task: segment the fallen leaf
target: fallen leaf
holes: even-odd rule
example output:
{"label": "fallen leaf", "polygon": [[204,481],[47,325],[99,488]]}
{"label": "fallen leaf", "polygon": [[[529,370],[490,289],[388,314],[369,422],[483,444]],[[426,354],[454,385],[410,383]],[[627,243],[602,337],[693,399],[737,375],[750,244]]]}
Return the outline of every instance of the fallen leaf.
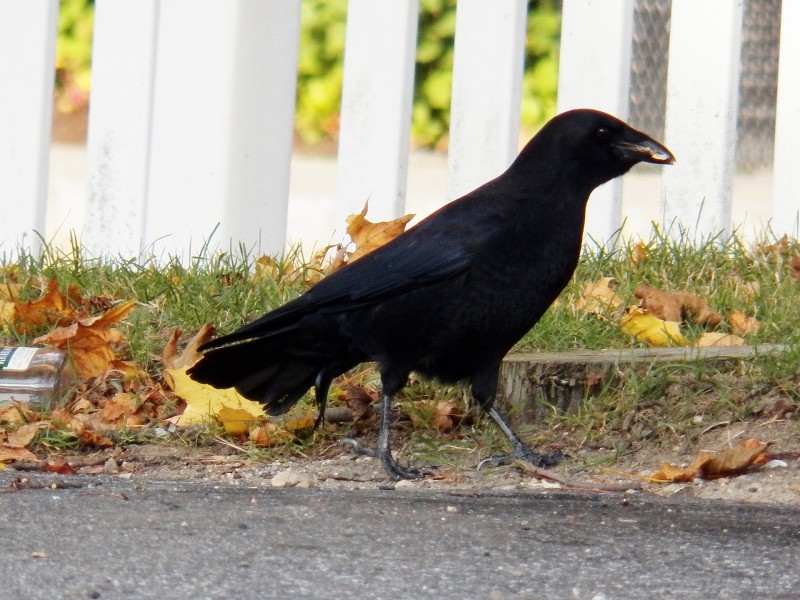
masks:
{"label": "fallen leaf", "polygon": [[7,423],[11,424],[20,423],[26,423],[38,420],[38,418],[35,412],[28,407],[27,403],[21,402],[13,402],[9,405],[0,407],[0,423]]}
{"label": "fallen leaf", "polygon": [[39,461],[35,454],[24,448],[4,444],[0,444],[0,463],[16,461]]}
{"label": "fallen leaf", "polygon": [[633,267],[637,267],[648,257],[647,249],[644,243],[640,241],[630,249],[630,255],[631,263]]}
{"label": "fallen leaf", "polygon": [[113,308],[102,315],[83,318],[67,326],[58,327],[53,331],[34,340],[33,344],[46,344],[69,351],[79,378],[85,381],[111,370],[117,369],[127,372],[137,372],[136,368],[121,359],[116,353],[115,347],[124,341],[124,335],[118,330],[110,327],[122,320],[135,306],[135,301],[128,301]]}
{"label": "fallen leaf", "polygon": [[800,281],[800,256],[793,256],[791,263],[792,273],[791,271],[792,276],[796,281]]}
{"label": "fallen leaf", "polygon": [[75,320],[76,312],[70,305],[68,297],[60,292],[57,281],[51,280],[48,284],[47,292],[39,300],[29,301],[21,301],[14,299],[16,317],[15,322],[15,329],[21,333],[30,333],[41,329],[46,326],[67,324]]}
{"label": "fallen leaf", "polygon": [[405,215],[391,221],[379,222],[371,222],[365,218],[369,207],[366,202],[360,214],[347,216],[347,233],[356,247],[354,252],[350,256],[348,263],[354,261],[390,241],[405,231],[406,225],[414,218],[414,214]]}
{"label": "fallen leaf", "polygon": [[689,321],[702,326],[713,328],[719,325],[722,320],[721,316],[710,308],[707,302],[694,293],[682,291],[670,292],[656,289],[641,283],[635,290],[634,295],[640,299],[640,306],[653,315],[665,321]]}
{"label": "fallen leaf", "polygon": [[45,462],[41,469],[45,472],[54,473],[65,475],[72,475],[77,474],[75,470],[63,457],[57,457]]}
{"label": "fallen leaf", "polygon": [[268,422],[257,426],[251,429],[249,435],[249,441],[255,445],[265,447],[270,447],[285,443],[294,438],[289,432],[278,427],[275,423]]}
{"label": "fallen leaf", "polygon": [[759,332],[762,327],[761,323],[753,317],[747,315],[740,311],[734,311],[728,316],[728,321],[734,334],[741,336],[751,335]]}
{"label": "fallen leaf", "polygon": [[719,332],[706,332],[698,339],[694,345],[698,347],[724,347],[743,346],[747,345],[747,341],[736,335]]}
{"label": "fallen leaf", "polygon": [[10,446],[23,448],[32,442],[36,434],[40,429],[48,427],[48,423],[44,422],[37,422],[35,423],[28,423],[9,433],[7,435],[6,443]]}
{"label": "fallen leaf", "polygon": [[456,428],[461,422],[465,415],[458,405],[452,401],[441,401],[436,404],[433,416],[432,421],[436,428],[443,432],[449,432]]}
{"label": "fallen leaf", "polygon": [[575,309],[590,314],[603,317],[607,316],[616,312],[623,306],[623,299],[617,294],[612,285],[616,281],[611,277],[602,277],[596,281],[585,286],[582,295],[574,304]]}
{"label": "fallen leaf", "polygon": [[667,321],[660,319],[640,307],[633,306],[626,308],[626,313],[620,318],[619,327],[625,333],[639,340],[657,347],[680,346],[686,346],[690,344],[689,340],[683,336],[680,330],[680,323],[675,321]]}
{"label": "fallen leaf", "polygon": [[754,439],[748,439],[741,444],[716,453],[700,452],[692,464],[687,467],[683,468],[667,463],[663,464],[660,470],[654,473],[649,477],[650,481],[659,483],[676,482],[688,482],[697,478],[712,479],[740,474],[754,465],[761,464],[767,460],[766,451],[769,445]]}
{"label": "fallen leaf", "polygon": [[182,354],[177,355],[177,339],[181,332],[173,332],[162,355],[165,365],[173,365],[164,371],[164,379],[176,395],[185,401],[187,405],[183,413],[176,422],[179,427],[193,424],[206,423],[211,419],[217,419],[229,434],[239,434],[248,432],[264,415],[263,405],[240,396],[234,388],[218,389],[208,385],[199,383],[190,378],[186,371],[202,356],[196,349],[213,336],[213,328],[205,324],[191,340]]}

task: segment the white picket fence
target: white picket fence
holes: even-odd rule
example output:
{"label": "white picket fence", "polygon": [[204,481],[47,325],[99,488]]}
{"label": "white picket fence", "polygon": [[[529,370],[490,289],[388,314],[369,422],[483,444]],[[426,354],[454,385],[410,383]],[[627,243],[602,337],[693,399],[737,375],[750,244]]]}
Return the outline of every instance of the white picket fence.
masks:
{"label": "white picket fence", "polygon": [[[88,147],[89,178],[83,227],[77,233],[91,254],[188,254],[216,228],[215,242],[225,248],[231,242],[267,252],[281,252],[285,243],[301,0],[97,0]],[[651,217],[662,224],[681,223],[701,237],[729,231],[743,0],[672,0],[665,143],[677,154],[678,164],[663,171],[661,213]],[[418,0],[349,0],[335,217],[337,225],[369,199],[371,218],[388,218],[405,213],[410,121],[418,15]],[[527,1],[523,0],[458,0],[447,192],[443,204],[503,171],[517,153]],[[0,11],[7,23],[0,41],[0,193],[0,252],[11,252],[21,243],[35,248],[46,217],[57,0],[0,0]],[[582,106],[596,108],[627,117],[633,0],[564,0],[558,110]],[[800,193],[800,2],[783,0],[781,47],[773,187],[773,231],[797,234]],[[622,222],[619,182],[599,188],[589,205],[587,232],[598,240],[609,240]]]}

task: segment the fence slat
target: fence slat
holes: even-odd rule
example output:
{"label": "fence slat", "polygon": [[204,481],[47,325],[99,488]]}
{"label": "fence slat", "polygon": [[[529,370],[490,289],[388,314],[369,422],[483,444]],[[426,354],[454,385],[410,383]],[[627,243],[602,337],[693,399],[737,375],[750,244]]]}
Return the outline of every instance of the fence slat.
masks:
{"label": "fence slat", "polygon": [[[146,106],[146,92],[136,99],[143,114],[150,110],[150,135],[102,139],[97,135],[94,181],[106,160],[120,169],[128,168],[120,159],[127,154],[139,159],[135,166],[147,172],[134,191],[126,190],[126,176],[104,177],[105,187],[95,193],[95,206],[103,202],[104,222],[115,218],[106,207],[133,202],[135,219],[143,209],[144,221],[136,254],[180,254],[184,259],[198,251],[219,224],[211,248],[242,244],[251,251],[277,253],[284,249],[299,36],[300,0],[269,3],[256,0],[174,0],[158,3],[151,107]],[[114,85],[128,74],[120,71],[110,76],[107,85]],[[125,232],[135,236],[136,223]],[[139,44],[132,44],[130,51],[139,52]],[[115,248],[115,238],[108,242]]]}
{"label": "fence slat", "polygon": [[51,131],[55,55],[58,9],[58,0],[27,0],[23,2],[3,0],[0,6],[6,24],[0,37],[0,85],[4,91],[0,95],[0,194],[3,201],[3,213],[0,219],[0,253],[14,254],[19,245],[35,252],[39,247],[39,241],[34,231],[44,234],[48,176],[49,146]]}
{"label": "fence slat", "polygon": [[[592,108],[607,112],[626,121],[628,113],[628,99],[630,84],[631,41],[633,22],[633,0],[565,0],[563,4],[559,75],[558,112],[579,108]],[[622,223],[622,181],[618,178],[594,191],[587,206],[585,235],[601,244],[614,245],[615,237]]]}
{"label": "fence slat", "polygon": [[673,0],[672,5],[665,134],[666,143],[677,157],[677,164],[664,170],[662,177],[662,225],[674,236],[679,235],[681,225],[691,235],[701,239],[731,231],[731,206],[734,165],[743,0]]}
{"label": "fence slat", "polygon": [[407,176],[418,14],[418,0],[349,0],[347,22],[338,160],[337,204],[335,212],[336,226],[340,226],[347,215],[359,212],[369,199],[371,220],[381,220],[396,217],[404,213]]}
{"label": "fence slat", "polygon": [[459,0],[457,7],[448,163],[447,200],[457,198],[498,175],[507,168],[517,154],[526,27],[527,4],[525,0],[510,0],[502,2],[486,2],[482,0]]}
{"label": "fence slat", "polygon": [[88,251],[93,255],[120,254],[129,257],[138,256],[142,249],[148,191],[157,44],[158,19],[160,0],[141,0],[135,3],[96,0],[95,13],[92,70],[93,78],[87,148],[89,174],[87,203],[82,240]]}
{"label": "fence slat", "polygon": [[772,228],[775,234],[789,233],[796,237],[800,234],[800,159],[800,149],[797,141],[800,137],[800,1],[784,0],[782,5],[779,72],[774,155]]}

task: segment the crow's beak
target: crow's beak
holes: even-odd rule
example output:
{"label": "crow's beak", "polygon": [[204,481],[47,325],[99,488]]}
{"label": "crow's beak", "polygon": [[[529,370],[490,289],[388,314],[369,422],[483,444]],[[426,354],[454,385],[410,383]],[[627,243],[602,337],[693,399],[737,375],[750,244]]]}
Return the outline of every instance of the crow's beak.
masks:
{"label": "crow's beak", "polygon": [[666,147],[652,139],[642,135],[642,139],[635,141],[621,141],[617,144],[619,149],[627,156],[640,161],[658,164],[674,164],[675,160],[674,156]]}

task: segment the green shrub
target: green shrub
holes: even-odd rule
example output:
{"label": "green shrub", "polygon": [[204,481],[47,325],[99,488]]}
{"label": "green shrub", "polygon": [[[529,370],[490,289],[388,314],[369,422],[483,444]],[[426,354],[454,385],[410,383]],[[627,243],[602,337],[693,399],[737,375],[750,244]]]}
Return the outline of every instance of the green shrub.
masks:
{"label": "green shrub", "polygon": [[91,80],[91,58],[94,12],[94,0],[60,0],[56,65],[56,109],[66,112],[82,107],[87,103]]}
{"label": "green shrub", "polygon": [[[347,0],[303,0],[301,7],[301,31],[295,128],[302,140],[309,144],[335,139],[338,134],[340,99],[342,85],[347,6]],[[435,147],[445,145],[449,124],[454,40],[456,21],[456,0],[421,0],[412,123],[412,140],[416,146]],[[529,0],[529,10],[521,117],[523,129],[534,130],[555,113],[558,72],[557,55],[560,31],[560,0]],[[58,106],[60,110],[70,110],[85,103],[89,88],[94,0],[61,0],[57,66]]]}

